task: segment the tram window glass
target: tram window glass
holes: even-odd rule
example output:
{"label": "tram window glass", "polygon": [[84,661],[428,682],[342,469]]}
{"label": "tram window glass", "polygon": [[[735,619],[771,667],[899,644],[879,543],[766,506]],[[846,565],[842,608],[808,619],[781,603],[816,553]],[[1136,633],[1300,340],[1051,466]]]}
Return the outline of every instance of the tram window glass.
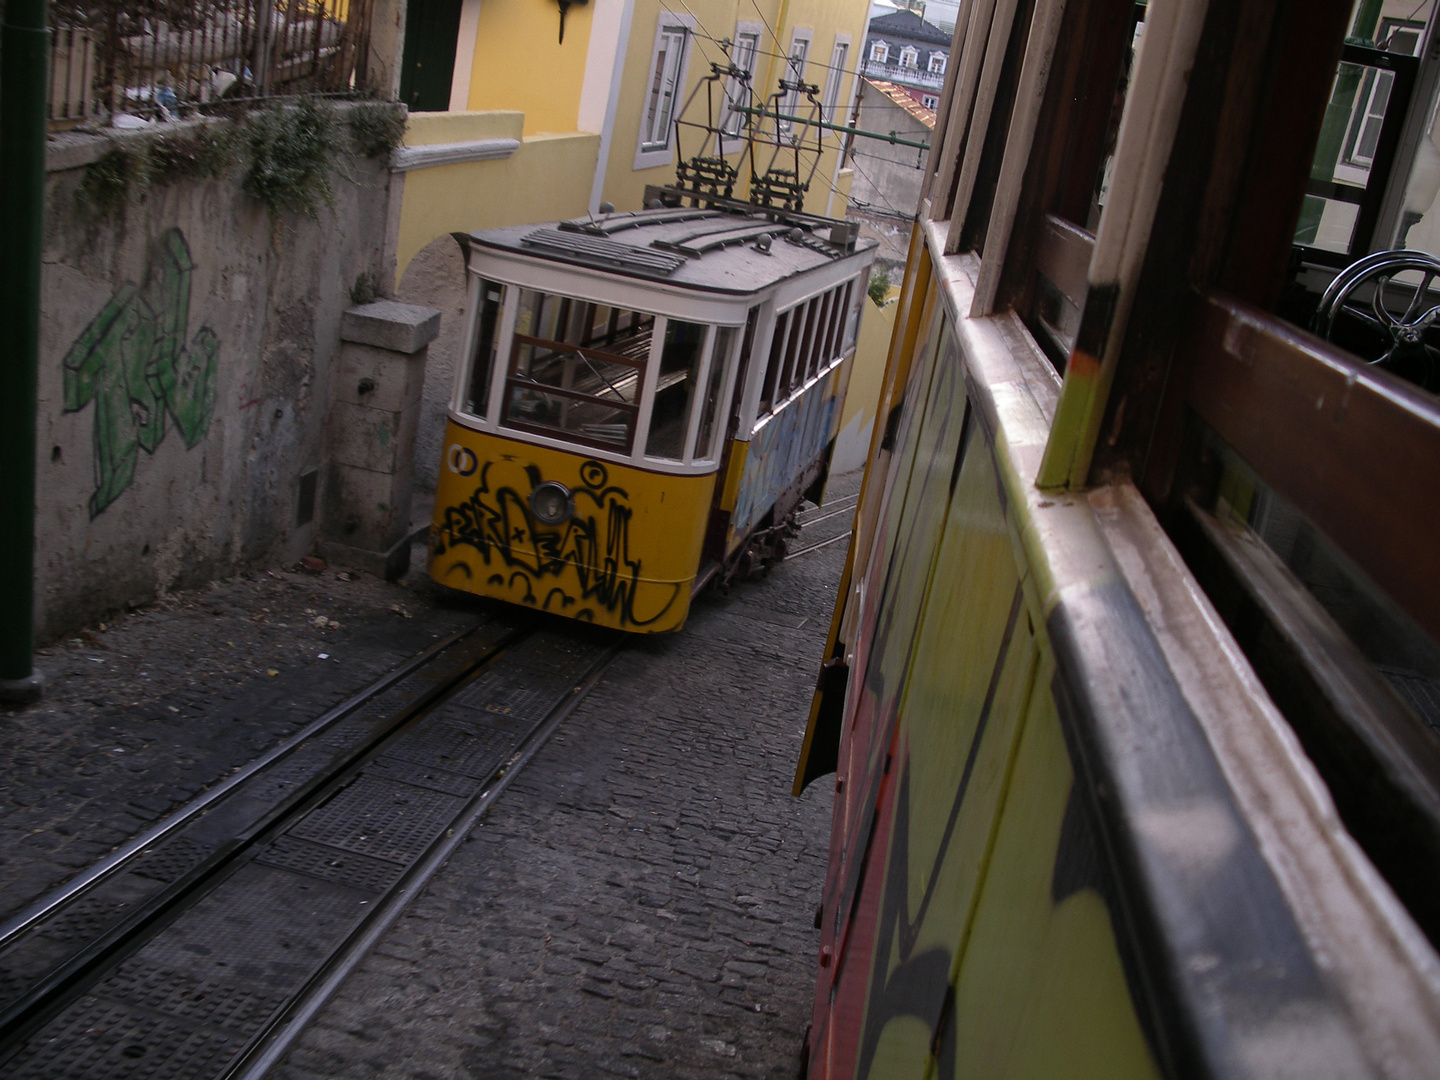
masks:
{"label": "tram window glass", "polygon": [[[1397,160],[1402,131],[1419,74],[1418,54],[1434,0],[1400,3],[1357,0],[1333,85],[1297,225],[1295,243],[1305,249],[1310,261],[1342,266],[1369,251],[1390,246],[1390,238],[1376,238],[1383,204]],[[1394,246],[1426,247],[1440,240],[1433,207],[1440,184],[1440,150],[1435,149],[1433,121],[1425,127],[1415,151],[1415,171],[1410,173]],[[1407,234],[1428,215],[1430,219],[1411,242]]]}
{"label": "tram window glass", "polygon": [[715,460],[718,450],[714,444],[717,417],[721,415],[721,398],[737,328],[731,327],[719,327],[716,332],[705,396],[704,406],[698,431],[694,454],[695,460]]}
{"label": "tram window glass", "polygon": [[700,324],[671,319],[666,324],[649,430],[645,450],[646,456],[673,460],[683,460],[684,444],[703,355],[707,326]]}
{"label": "tram window glass", "polygon": [[633,439],[637,402],[654,327],[654,316],[532,290],[521,290],[517,311],[512,356],[504,406],[504,422],[521,429],[559,432],[576,442],[627,452]]}
{"label": "tram window glass", "polygon": [[1136,2],[1131,17],[1129,45],[1124,55],[1107,126],[1104,135],[1104,149],[1101,166],[1095,180],[1086,227],[1092,233],[1098,228],[1099,218],[1107,201],[1114,161],[1114,154],[1131,73],[1144,35],[1146,6],[1144,2]]}
{"label": "tram window glass", "polygon": [[492,372],[498,349],[497,335],[504,297],[504,286],[482,279],[479,283],[479,314],[469,379],[462,407],[465,412],[483,418],[487,413]]}
{"label": "tram window glass", "polygon": [[1408,692],[1428,685],[1429,697],[1419,702],[1409,702],[1440,733],[1440,647],[1298,510],[1269,487],[1211,431],[1206,433],[1207,448],[1221,466],[1214,506],[1217,515],[1242,522],[1281,561],[1403,698]]}
{"label": "tram window glass", "polygon": [[806,304],[806,317],[804,329],[798,340],[790,376],[789,384],[792,393],[803,384],[808,374],[811,350],[820,314],[820,297],[815,297]]}
{"label": "tram window glass", "polygon": [[771,412],[777,398],[777,383],[784,357],[784,345],[787,339],[788,328],[792,313],[788,311],[778,316],[772,336],[758,413],[763,416]]}
{"label": "tram window glass", "polygon": [[821,367],[826,366],[837,357],[839,350],[840,333],[844,316],[845,287],[841,285],[832,290],[821,357]]}
{"label": "tram window glass", "polygon": [[856,345],[861,311],[861,300],[865,294],[856,288],[856,282],[853,280],[845,285],[845,302],[842,309],[846,312],[844,332],[840,350],[841,355],[848,352]]}
{"label": "tram window glass", "polygon": [[809,380],[823,363],[822,353],[828,325],[831,294],[827,292],[815,301],[817,305],[816,314],[808,334],[804,378],[796,381]]}
{"label": "tram window glass", "polygon": [[784,356],[780,379],[776,392],[777,401],[788,397],[793,385],[793,375],[796,364],[796,358],[810,313],[810,304],[794,307],[785,343]]}

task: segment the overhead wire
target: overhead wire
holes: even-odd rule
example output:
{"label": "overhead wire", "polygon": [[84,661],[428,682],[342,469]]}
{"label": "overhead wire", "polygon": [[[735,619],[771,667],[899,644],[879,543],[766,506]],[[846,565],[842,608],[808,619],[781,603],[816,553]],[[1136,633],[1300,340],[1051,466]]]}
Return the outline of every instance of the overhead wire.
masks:
{"label": "overhead wire", "polygon": [[[728,37],[722,39],[714,37],[704,22],[685,0],[679,0],[680,4],[696,24],[694,28],[690,28],[690,33],[702,41],[707,41],[719,47],[727,62],[727,67],[731,59],[729,51],[736,43]],[[853,167],[869,184],[890,213],[908,220],[914,217],[913,213],[908,214],[890,203],[874,180],[854,159],[861,156],[882,160],[876,156],[856,152],[852,150],[844,155]],[[860,59],[861,53],[857,53],[856,68],[850,68],[829,63],[823,63],[807,58],[806,66],[816,66],[828,72],[838,71],[841,76],[850,75],[861,77]],[[778,36],[756,0],[751,0],[751,5],[759,16],[777,49],[781,46]],[[793,65],[794,56],[766,50],[757,45],[753,56],[764,56],[785,61],[788,65]],[[822,178],[832,194],[840,196],[850,203],[850,196],[840,191],[830,179],[822,174]],[[722,88],[722,98],[727,105],[734,109],[736,102],[730,93],[730,88],[728,84]],[[715,64],[702,43],[701,50],[707,63]],[[842,132],[836,132],[837,142],[841,141]],[[796,75],[803,76],[803,67]],[[822,139],[824,129],[820,129]],[[759,100],[764,101],[765,97],[761,96]],[[822,121],[824,111],[822,106]],[[842,146],[839,151],[844,152]]]}

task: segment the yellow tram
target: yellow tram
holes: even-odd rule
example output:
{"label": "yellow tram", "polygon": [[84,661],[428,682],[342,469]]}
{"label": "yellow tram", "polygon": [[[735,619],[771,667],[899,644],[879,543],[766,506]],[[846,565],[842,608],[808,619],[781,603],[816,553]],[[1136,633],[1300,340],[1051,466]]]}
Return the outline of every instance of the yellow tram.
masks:
{"label": "yellow tram", "polygon": [[650,189],[645,210],[479,232],[470,237],[470,328],[449,411],[431,537],[430,574],[443,585],[618,629],[654,634],[682,627],[693,595],[709,581],[746,574],[754,562],[781,555],[790,517],[806,493],[820,494],[843,403],[874,246],[845,222],[713,198],[689,207],[671,189]]}

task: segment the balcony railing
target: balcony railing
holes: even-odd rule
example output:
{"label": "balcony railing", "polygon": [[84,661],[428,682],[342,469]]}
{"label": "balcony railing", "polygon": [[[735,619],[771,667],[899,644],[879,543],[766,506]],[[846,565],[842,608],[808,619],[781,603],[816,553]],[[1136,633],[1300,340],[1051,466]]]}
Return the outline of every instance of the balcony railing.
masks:
{"label": "balcony railing", "polygon": [[944,79],[943,73],[932,73],[920,70],[916,67],[905,67],[895,64],[880,63],[867,59],[864,64],[863,75],[868,78],[890,81],[899,85],[938,90],[943,89]]}
{"label": "balcony railing", "polygon": [[53,32],[49,119],[61,124],[128,116],[165,121],[215,109],[220,103],[308,93],[343,93],[365,89],[372,0],[53,0],[50,13]]}

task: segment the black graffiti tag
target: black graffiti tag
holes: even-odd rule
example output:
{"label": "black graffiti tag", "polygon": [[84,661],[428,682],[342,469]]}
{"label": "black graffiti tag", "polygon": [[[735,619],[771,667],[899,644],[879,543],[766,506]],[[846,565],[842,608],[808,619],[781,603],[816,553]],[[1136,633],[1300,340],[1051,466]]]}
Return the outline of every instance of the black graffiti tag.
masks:
{"label": "black graffiti tag", "polygon": [[[514,587],[519,577],[525,587],[524,602],[586,619],[589,609],[565,610],[579,604],[594,603],[627,624],[640,628],[662,619],[680,593],[680,585],[675,583],[661,608],[649,615],[636,612],[643,562],[631,555],[629,531],[633,513],[627,490],[610,484],[604,464],[591,460],[580,468],[580,485],[571,490],[576,509],[570,519],[558,526],[547,526],[534,517],[526,495],[508,485],[491,486],[492,461],[481,466],[477,488],[466,501],[445,508],[442,524],[431,542],[436,555],[462,545],[476,549],[487,568],[495,564],[508,572],[490,576],[490,583]],[[579,596],[570,594],[559,580],[567,569],[573,569],[579,584]],[[539,469],[532,465],[524,468],[531,490],[544,481]],[[536,600],[543,591],[543,603]]]}

